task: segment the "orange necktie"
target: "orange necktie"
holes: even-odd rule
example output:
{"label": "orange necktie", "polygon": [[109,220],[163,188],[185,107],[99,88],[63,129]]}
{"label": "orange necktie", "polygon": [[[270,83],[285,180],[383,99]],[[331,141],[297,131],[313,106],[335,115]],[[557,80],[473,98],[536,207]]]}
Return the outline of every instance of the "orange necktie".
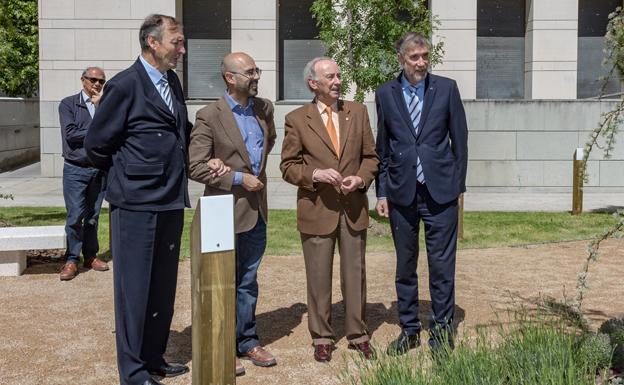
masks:
{"label": "orange necktie", "polygon": [[326,106],[326,110],[328,117],[326,128],[332,143],[337,155],[341,155],[339,153],[339,145],[337,137],[336,128],[335,128],[332,116],[332,111],[331,106]]}

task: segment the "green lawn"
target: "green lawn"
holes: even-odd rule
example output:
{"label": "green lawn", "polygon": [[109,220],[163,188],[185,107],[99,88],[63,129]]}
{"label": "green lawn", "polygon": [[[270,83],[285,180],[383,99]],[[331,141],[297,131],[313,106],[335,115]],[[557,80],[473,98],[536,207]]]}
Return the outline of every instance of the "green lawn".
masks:
{"label": "green lawn", "polygon": [[[568,213],[553,212],[465,212],[464,239],[459,242],[459,248],[482,248],[500,246],[509,246],[588,239],[603,231],[616,222],[609,213],[588,213],[578,216],[573,216]],[[294,210],[270,210],[269,218],[267,255],[301,255],[300,239],[296,227],[296,216]],[[17,226],[64,224],[65,212],[64,208],[36,207],[0,207],[0,220]],[[388,251],[393,249],[392,240],[389,234],[387,219],[381,219],[372,212],[373,218],[380,221],[376,231],[369,232],[368,241],[368,251]],[[108,210],[103,209],[100,224],[100,238],[102,252],[108,250]],[[189,232],[193,211],[186,210],[182,256],[189,256]]]}

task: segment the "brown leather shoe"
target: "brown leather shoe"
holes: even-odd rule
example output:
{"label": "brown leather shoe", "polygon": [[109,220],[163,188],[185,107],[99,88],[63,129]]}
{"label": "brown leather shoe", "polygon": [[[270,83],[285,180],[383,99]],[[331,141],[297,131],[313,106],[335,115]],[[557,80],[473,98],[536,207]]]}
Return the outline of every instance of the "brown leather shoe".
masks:
{"label": "brown leather shoe", "polygon": [[238,357],[236,357],[235,368],[235,372],[236,376],[241,376],[245,374],[245,369],[242,363]]}
{"label": "brown leather shoe", "polygon": [[89,258],[84,260],[83,267],[88,269],[92,269],[98,271],[108,271],[109,269],[107,263],[101,260],[96,257],[92,257],[94,258]]}
{"label": "brown leather shoe", "polygon": [[60,280],[64,281],[68,281],[73,279],[77,276],[78,272],[78,268],[76,263],[74,262],[67,262],[63,267],[60,273]]}
{"label": "brown leather shoe", "polygon": [[266,367],[273,366],[277,364],[275,357],[261,346],[256,346],[247,352],[243,354],[243,358],[249,359],[253,364],[257,366]]}
{"label": "brown leather shoe", "polygon": [[327,362],[331,361],[332,353],[334,346],[331,344],[316,344],[318,345],[314,345],[315,350],[314,351],[314,359],[319,362]]}
{"label": "brown leather shoe", "polygon": [[351,349],[358,351],[359,353],[363,355],[365,359],[373,359],[374,357],[374,352],[371,347],[369,341],[364,341],[366,342],[358,343],[349,343],[348,348]]}

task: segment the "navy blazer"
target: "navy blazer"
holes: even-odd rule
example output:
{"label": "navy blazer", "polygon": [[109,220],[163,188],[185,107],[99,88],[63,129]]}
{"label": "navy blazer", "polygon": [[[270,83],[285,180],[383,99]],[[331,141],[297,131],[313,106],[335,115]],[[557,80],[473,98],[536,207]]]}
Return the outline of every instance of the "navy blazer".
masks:
{"label": "navy blazer", "polygon": [[188,192],[188,147],[191,124],[189,123],[182,88],[174,71],[167,71],[176,117],[170,111],[141,63],[138,59],[132,66],[118,74],[106,83],[98,108],[85,139],[85,146],[87,154],[95,166],[109,172],[107,184],[106,199],[111,204],[128,210],[147,211],[163,211],[190,207]]}
{"label": "navy blazer", "polygon": [[407,207],[414,201],[416,192],[416,173],[417,155],[421,160],[426,185],[434,201],[441,204],[453,201],[465,190],[468,152],[467,145],[467,126],[465,113],[457,86],[454,80],[432,74],[428,74],[425,80],[425,93],[422,113],[417,134],[413,128],[401,86],[401,76],[382,85],[377,89],[375,97],[378,117],[376,149],[380,157],[379,172],[376,181],[377,197],[386,197],[390,202]]}
{"label": "navy blazer", "polygon": [[93,166],[88,157],[84,148],[84,140],[92,119],[82,95],[82,91],[77,94],[64,98],[59,105],[59,117],[61,129],[62,141],[62,154],[65,159],[71,162],[86,166]]}

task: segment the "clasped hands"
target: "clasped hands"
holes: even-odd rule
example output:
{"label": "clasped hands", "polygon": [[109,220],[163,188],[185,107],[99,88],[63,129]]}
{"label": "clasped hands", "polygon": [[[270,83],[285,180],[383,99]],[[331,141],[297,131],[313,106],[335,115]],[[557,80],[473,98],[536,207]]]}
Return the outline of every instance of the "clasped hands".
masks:
{"label": "clasped hands", "polygon": [[344,177],[337,171],[333,169],[329,168],[330,169],[316,169],[313,174],[313,181],[316,182],[326,183],[337,187],[339,186],[342,193],[346,194],[355,191],[356,189],[364,187],[364,182],[362,178],[355,175]]}
{"label": "clasped hands", "polygon": [[[209,175],[213,177],[218,177],[222,176],[231,171],[230,167],[225,165],[221,159],[215,158],[211,158],[207,163],[209,170]],[[262,189],[264,185],[255,175],[248,173],[242,173],[242,179],[241,186],[248,191],[257,191]]]}

